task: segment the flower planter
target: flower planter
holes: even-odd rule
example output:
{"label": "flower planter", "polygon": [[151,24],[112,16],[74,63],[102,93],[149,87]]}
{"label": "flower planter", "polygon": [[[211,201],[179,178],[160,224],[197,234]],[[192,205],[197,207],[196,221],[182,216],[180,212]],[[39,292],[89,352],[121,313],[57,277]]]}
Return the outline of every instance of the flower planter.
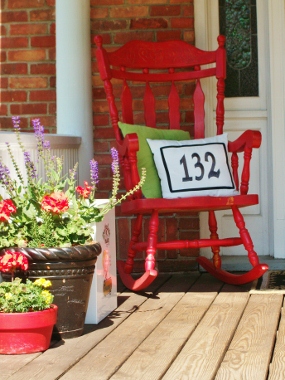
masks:
{"label": "flower planter", "polygon": [[53,327],[56,323],[58,306],[52,304],[51,308],[41,311],[22,313],[0,313],[0,354],[25,354],[45,351],[49,348],[52,334]]}
{"label": "flower planter", "polygon": [[[86,314],[88,305],[90,289],[94,272],[97,257],[101,252],[101,245],[98,243],[88,245],[63,248],[36,248],[9,248],[10,251],[19,252],[23,253],[28,259],[29,263],[29,269],[23,274],[22,272],[16,273],[16,276],[33,280],[42,277],[53,282],[50,291],[54,296],[53,303],[58,306],[58,315],[57,322],[54,327],[52,336],[56,339],[63,339],[72,338],[80,336],[83,332]],[[3,274],[4,281],[7,281],[7,275]]]}

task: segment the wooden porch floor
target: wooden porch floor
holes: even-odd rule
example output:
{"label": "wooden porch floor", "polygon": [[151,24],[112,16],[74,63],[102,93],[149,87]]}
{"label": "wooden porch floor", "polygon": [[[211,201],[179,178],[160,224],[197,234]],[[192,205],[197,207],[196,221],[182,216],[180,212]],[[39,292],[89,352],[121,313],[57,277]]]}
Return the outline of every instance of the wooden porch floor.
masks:
{"label": "wooden porch floor", "polygon": [[204,380],[211,379],[238,380],[285,379],[285,318],[283,310],[284,296],[281,292],[262,292],[250,291],[252,284],[239,287],[226,285],[207,274],[193,273],[185,275],[160,275],[147,292],[133,293],[119,286],[118,299],[119,307],[98,325],[86,325],[85,333],[81,337],[53,343],[50,349],[43,353],[24,355],[0,355],[0,379],[45,380],[62,379],[66,380],[83,379],[141,380],[162,379]]}

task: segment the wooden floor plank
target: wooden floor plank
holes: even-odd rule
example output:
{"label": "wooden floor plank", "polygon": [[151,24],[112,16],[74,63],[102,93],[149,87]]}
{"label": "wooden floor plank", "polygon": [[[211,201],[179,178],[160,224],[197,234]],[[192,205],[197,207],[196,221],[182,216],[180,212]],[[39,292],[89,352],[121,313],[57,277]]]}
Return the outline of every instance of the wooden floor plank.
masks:
{"label": "wooden floor plank", "polygon": [[208,273],[202,273],[198,279],[193,285],[190,290],[192,292],[210,292],[208,291],[218,292],[221,290],[224,284],[223,282],[214,277]]}
{"label": "wooden floor plank", "polygon": [[277,334],[277,339],[273,355],[272,362],[269,368],[269,375],[268,380],[284,380],[285,378],[285,354],[284,356],[285,350],[285,308],[284,310],[285,305],[285,301],[283,301],[283,307],[281,311],[281,318],[278,329]]}
{"label": "wooden floor plank", "polygon": [[168,368],[170,363],[174,360],[177,355],[215,298],[217,293],[211,292],[209,293],[188,293],[183,297],[166,317],[130,357],[123,365],[115,375],[110,378],[113,380],[137,379],[144,380],[156,380],[161,378]]}
{"label": "wooden floor plank", "polygon": [[215,379],[220,380],[226,380],[231,379],[235,380],[246,379],[256,379],[261,380],[267,378],[269,364],[275,339],[275,333],[277,328],[283,296],[279,294],[252,294],[230,346],[220,367]]}
{"label": "wooden floor plank", "polygon": [[166,317],[166,316],[183,296],[189,287],[189,281],[185,275],[185,281],[177,284],[177,279],[173,278],[166,285],[167,293],[163,286],[157,295],[149,299],[144,303],[120,326],[109,335],[99,344],[93,349],[77,364],[66,374],[61,378],[65,380],[71,380],[79,378],[96,380],[107,379],[114,374],[123,363],[153,330],[157,324]]}
{"label": "wooden floor plank", "polygon": [[40,353],[34,353],[36,354],[32,354],[10,355],[0,355],[0,378],[1,380],[5,380],[9,378],[16,372],[40,355],[42,354]]}
{"label": "wooden floor plank", "polygon": [[162,379],[166,380],[181,379],[202,380],[212,379],[218,368],[220,362],[231,339],[249,297],[248,293],[220,293],[217,297],[200,323],[184,347]]}
{"label": "wooden floor plank", "polygon": [[164,284],[170,276],[162,276],[153,283],[146,292],[138,294],[129,291],[124,293],[125,301],[112,313],[99,324],[86,326],[87,328],[83,336],[59,342],[52,348],[37,357],[12,375],[9,380],[29,379],[30,380],[53,380],[58,378],[67,371],[108,335],[121,324],[138,308]]}

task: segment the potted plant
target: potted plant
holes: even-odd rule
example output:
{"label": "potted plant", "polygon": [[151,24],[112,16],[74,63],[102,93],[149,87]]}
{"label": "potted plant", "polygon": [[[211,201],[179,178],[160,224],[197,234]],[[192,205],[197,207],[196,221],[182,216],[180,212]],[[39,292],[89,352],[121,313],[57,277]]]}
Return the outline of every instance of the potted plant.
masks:
{"label": "potted plant", "polygon": [[43,278],[37,280],[33,282],[27,279],[24,284],[20,278],[14,278],[14,273],[17,268],[24,270],[28,270],[28,260],[22,253],[15,253],[7,251],[0,259],[0,271],[6,273],[11,273],[12,282],[0,282],[0,354],[14,354],[40,352],[49,348],[53,327],[56,322],[58,307],[52,303],[54,296],[46,289],[51,286],[51,282]]}
{"label": "potted plant", "polygon": [[[30,279],[36,279],[42,277],[52,280],[51,291],[54,295],[55,303],[59,306],[58,320],[53,333],[64,338],[74,337],[82,334],[86,314],[91,283],[97,257],[101,251],[100,244],[92,242],[92,223],[101,221],[106,213],[131,194],[140,188],[145,178],[145,172],[142,173],[142,178],[136,187],[129,192],[117,198],[120,179],[118,153],[115,148],[111,149],[112,160],[113,182],[111,197],[102,208],[98,207],[95,195],[98,182],[98,164],[93,158],[90,162],[90,184],[86,180],[83,187],[76,184],[77,165],[66,175],[62,175],[63,167],[63,158],[52,156],[49,142],[45,140],[44,129],[39,119],[32,120],[37,146],[37,160],[32,160],[29,153],[22,144],[20,133],[20,117],[13,117],[12,122],[19,146],[23,153],[23,158],[25,165],[25,173],[22,173],[8,142],[7,149],[16,177],[12,178],[8,167],[0,160],[0,188],[4,192],[4,196],[0,197],[0,245],[3,249],[2,254],[8,249],[12,252],[19,252],[25,255],[29,262],[29,268],[25,275]],[[44,167],[44,175],[39,176],[39,167]]]}

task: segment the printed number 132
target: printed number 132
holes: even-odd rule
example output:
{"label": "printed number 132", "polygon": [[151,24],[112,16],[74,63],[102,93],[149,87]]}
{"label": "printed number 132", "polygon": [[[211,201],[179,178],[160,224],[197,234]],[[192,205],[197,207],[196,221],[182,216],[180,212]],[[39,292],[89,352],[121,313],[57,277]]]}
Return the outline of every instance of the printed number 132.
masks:
{"label": "printed number 132", "polygon": [[[215,156],[210,152],[206,152],[204,158],[205,162],[209,162],[209,158],[211,160],[212,164],[210,170],[208,174],[208,178],[214,177],[219,178],[220,174],[220,169],[216,170],[215,171],[216,161]],[[195,162],[194,167],[200,170],[200,175],[195,176],[195,180],[200,181],[202,180],[205,174],[205,169],[203,163],[201,162],[201,158],[199,154],[195,153],[191,154],[192,159],[196,159],[196,164]],[[185,155],[184,154],[180,160],[180,164],[183,165],[185,175],[182,179],[183,182],[193,181],[193,177],[190,176],[189,173]]]}

